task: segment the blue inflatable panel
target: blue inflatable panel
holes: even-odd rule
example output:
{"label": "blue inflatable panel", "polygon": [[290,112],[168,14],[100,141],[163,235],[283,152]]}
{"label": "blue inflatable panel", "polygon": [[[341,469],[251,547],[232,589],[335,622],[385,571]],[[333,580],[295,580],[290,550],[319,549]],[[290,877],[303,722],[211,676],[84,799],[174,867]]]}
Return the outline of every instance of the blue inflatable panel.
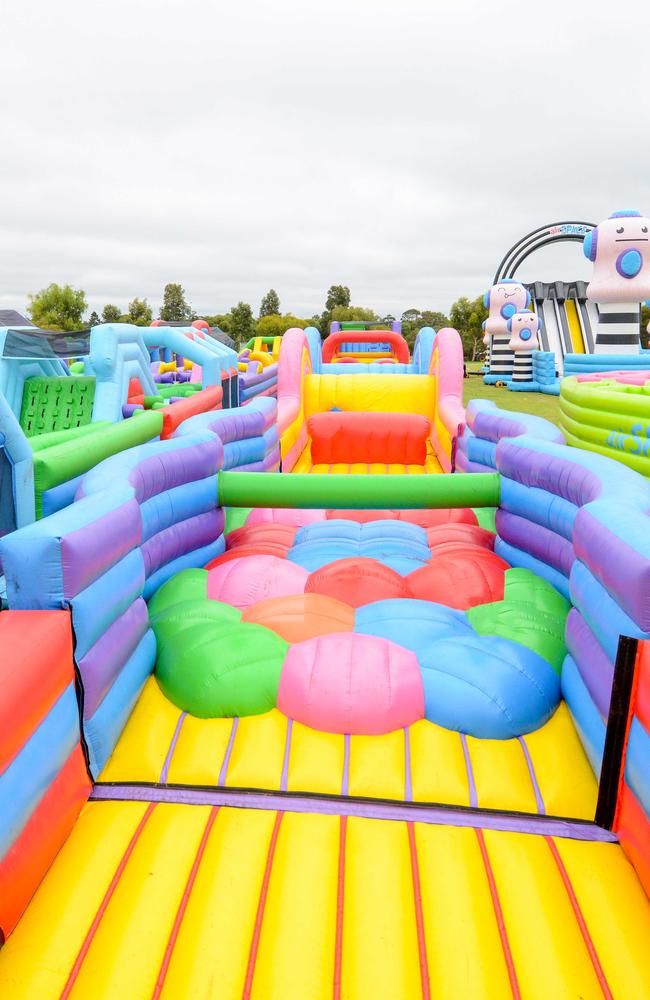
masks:
{"label": "blue inflatable panel", "polygon": [[537,392],[541,391],[541,386],[537,381],[533,380],[527,382],[513,381],[509,381],[507,386],[508,390],[518,392]]}
{"label": "blue inflatable panel", "polygon": [[146,541],[154,535],[176,523],[217,508],[217,489],[215,477],[210,475],[204,479],[189,482],[157,494],[141,504],[140,509],[142,520],[142,542]]}
{"label": "blue inflatable panel", "polygon": [[494,551],[512,566],[528,569],[548,582],[566,598],[570,599],[568,578],[554,568],[506,542],[501,538],[497,536]]}
{"label": "blue inflatable panel", "polygon": [[572,569],[570,581],[570,598],[574,606],[578,609],[612,662],[616,660],[619,635],[625,635],[635,638],[650,639],[650,633],[643,632],[632,619],[627,616],[602,585],[582,562],[576,560]]}
{"label": "blue inflatable panel", "polygon": [[77,490],[85,474],[82,474],[43,492],[41,497],[42,511],[42,517],[46,517],[64,508],[73,503]]}
{"label": "blue inflatable panel", "polygon": [[148,601],[159,588],[175,574],[186,568],[202,568],[209,562],[225,552],[225,538],[222,533],[213,543],[193,550],[162,566],[146,580],[143,590],[143,596]]}
{"label": "blue inflatable panel", "polygon": [[625,769],[625,779],[650,819],[650,736],[638,718],[634,717],[631,724],[629,736]]}
{"label": "blue inflatable panel", "polygon": [[564,661],[561,678],[562,694],[568,706],[585,751],[597,778],[599,778],[605,739],[606,728],[585,686],[577,666],[571,656],[567,656]]}
{"label": "blue inflatable panel", "polygon": [[88,748],[92,776],[96,779],[112,752],[149,674],[154,670],[156,656],[156,642],[153,631],[149,629],[136,648],[98,708],[90,719],[85,722],[84,732]]}
{"label": "blue inflatable panel", "polygon": [[76,641],[75,654],[77,659],[82,658],[115,620],[143,593],[145,574],[143,557],[140,549],[134,549],[99,578],[75,597],[72,603],[72,622]]}
{"label": "blue inflatable panel", "polygon": [[502,476],[500,487],[500,495],[501,507],[508,512],[524,517],[531,521],[559,534],[570,542],[573,537],[573,527],[578,510],[577,506],[562,498],[543,489],[522,484]]}
{"label": "blue inflatable panel", "polygon": [[48,713],[0,777],[0,859],[5,855],[24,827],[46,792],[66,762],[79,740],[79,713],[74,686],[71,682],[54,704]]}

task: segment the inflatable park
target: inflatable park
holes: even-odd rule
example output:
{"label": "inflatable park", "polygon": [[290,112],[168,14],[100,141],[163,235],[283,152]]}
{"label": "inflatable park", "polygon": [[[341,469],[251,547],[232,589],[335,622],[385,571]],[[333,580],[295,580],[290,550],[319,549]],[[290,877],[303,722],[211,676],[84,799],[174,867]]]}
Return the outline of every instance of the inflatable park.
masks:
{"label": "inflatable park", "polygon": [[[599,224],[561,223],[529,234],[507,254],[485,296],[486,379],[508,391],[560,393],[561,426],[478,398],[463,403],[463,349],[457,330],[422,328],[410,350],[399,324],[332,323],[329,331],[290,329],[281,338],[255,338],[238,351],[203,320],[188,326],[105,324],[73,335],[37,329],[22,319],[0,328],[0,678],[0,996],[3,1000],[193,998],[226,1000],[386,1000],[448,998],[639,1000],[650,995],[650,357],[640,346],[640,307],[650,296],[649,218],[624,210]],[[524,257],[551,240],[580,241],[593,270],[590,282],[523,285],[515,274]]]}

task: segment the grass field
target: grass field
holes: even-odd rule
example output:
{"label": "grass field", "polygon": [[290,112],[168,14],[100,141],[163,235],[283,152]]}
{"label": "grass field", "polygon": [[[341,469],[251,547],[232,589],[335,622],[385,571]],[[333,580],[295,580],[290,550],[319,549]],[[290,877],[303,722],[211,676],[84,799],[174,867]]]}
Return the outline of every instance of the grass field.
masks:
{"label": "grass field", "polygon": [[500,388],[493,385],[485,385],[481,376],[478,372],[479,365],[467,364],[468,376],[464,381],[464,400],[465,406],[470,399],[481,398],[494,401],[501,409],[520,412],[524,412],[542,417],[557,425],[559,418],[559,397],[536,392],[513,392],[504,387]]}

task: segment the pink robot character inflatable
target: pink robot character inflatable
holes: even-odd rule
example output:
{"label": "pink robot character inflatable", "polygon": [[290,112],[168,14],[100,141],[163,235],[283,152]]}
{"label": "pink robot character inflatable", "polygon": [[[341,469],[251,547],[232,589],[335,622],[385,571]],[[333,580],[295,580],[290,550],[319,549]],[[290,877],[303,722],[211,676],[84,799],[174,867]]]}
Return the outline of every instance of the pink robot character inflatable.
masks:
{"label": "pink robot character inflatable", "polygon": [[599,316],[595,348],[595,354],[637,354],[640,349],[639,329],[640,321],[640,302],[650,297],[650,220],[633,211],[617,211],[585,236],[583,247],[584,254],[594,265],[593,276],[587,288],[587,297],[598,304]]}
{"label": "pink robot character inflatable", "polygon": [[534,313],[529,311],[517,312],[509,319],[507,324],[510,335],[509,347],[514,353],[514,367],[512,381],[522,383],[533,381],[533,367],[532,352],[538,348],[539,342],[538,338],[540,323],[538,316]]}
{"label": "pink robot character inflatable", "polygon": [[512,279],[504,279],[491,287],[484,295],[484,306],[490,311],[485,324],[485,332],[491,339],[489,359],[489,381],[494,381],[494,376],[500,379],[508,380],[512,377],[514,362],[514,354],[509,346],[510,336],[507,323],[514,314],[526,309],[530,304],[530,295],[524,285]]}

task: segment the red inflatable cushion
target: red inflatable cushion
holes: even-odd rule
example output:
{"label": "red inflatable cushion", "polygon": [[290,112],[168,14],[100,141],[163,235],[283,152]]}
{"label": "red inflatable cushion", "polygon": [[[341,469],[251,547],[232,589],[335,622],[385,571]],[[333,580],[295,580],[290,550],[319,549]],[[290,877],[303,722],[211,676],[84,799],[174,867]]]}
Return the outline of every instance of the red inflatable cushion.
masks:
{"label": "red inflatable cushion", "polygon": [[331,411],[312,415],[308,421],[308,432],[311,439],[311,456],[313,464],[354,463],[393,463],[425,465],[427,451],[427,441],[430,431],[429,421],[423,416],[412,414],[373,412],[345,412]]}
{"label": "red inflatable cushion", "polygon": [[403,598],[409,596],[407,580],[395,571],[372,558],[361,557],[337,560],[312,573],[307,580],[304,593],[317,593],[330,596],[355,608],[371,602],[392,598]]}
{"label": "red inflatable cushion", "polygon": [[435,549],[435,557],[430,563],[408,575],[406,580],[411,597],[443,604],[459,610],[466,610],[478,604],[489,603],[504,600],[504,573],[510,566],[492,551],[475,545],[457,542],[441,545]]}
{"label": "red inflatable cushion", "polygon": [[363,523],[387,519],[397,520],[418,525],[427,528],[438,525],[457,523],[474,525],[478,524],[475,513],[470,509],[407,509],[393,510],[389,509],[367,510],[356,509],[350,510],[336,509],[329,509],[325,511],[327,520],[345,519]]}

